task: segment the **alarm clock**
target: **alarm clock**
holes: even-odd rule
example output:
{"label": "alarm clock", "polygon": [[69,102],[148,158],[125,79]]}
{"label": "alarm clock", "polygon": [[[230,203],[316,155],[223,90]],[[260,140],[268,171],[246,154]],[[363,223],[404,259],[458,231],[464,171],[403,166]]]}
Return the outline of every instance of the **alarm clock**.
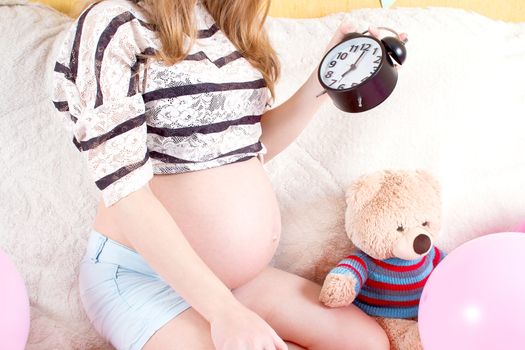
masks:
{"label": "alarm clock", "polygon": [[347,34],[341,42],[329,50],[321,61],[318,71],[318,78],[325,91],[329,95],[336,107],[346,112],[357,113],[369,110],[377,106],[387,99],[393,91],[397,83],[398,75],[394,61],[401,65],[405,61],[407,53],[405,46],[405,41],[401,41],[398,34],[391,29],[384,27],[377,28],[395,33],[396,37],[391,36],[380,39],[367,35],[368,31],[361,33],[356,32]]}

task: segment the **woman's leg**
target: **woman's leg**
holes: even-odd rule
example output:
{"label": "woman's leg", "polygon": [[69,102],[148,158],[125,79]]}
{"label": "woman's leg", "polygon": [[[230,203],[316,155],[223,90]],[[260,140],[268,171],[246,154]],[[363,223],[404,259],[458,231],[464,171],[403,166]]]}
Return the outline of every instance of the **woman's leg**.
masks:
{"label": "woman's leg", "polygon": [[[353,306],[334,309],[323,307],[318,300],[320,286],[306,279],[274,268],[269,267],[253,280],[234,291],[234,295],[248,307],[263,317],[289,345],[289,350],[310,350],[367,349],[380,350],[389,348],[388,341],[384,332],[375,321]],[[214,350],[208,322],[191,308],[179,315],[157,331],[146,344],[143,350],[176,350],[180,349],[205,350]]]}
{"label": "woman's leg", "polygon": [[[190,308],[172,320],[156,332],[145,345],[142,350],[176,350],[180,349],[205,350],[215,350],[211,339],[210,332],[209,323],[196,312]],[[304,348],[292,343],[287,343],[289,350],[304,350]]]}
{"label": "woman's leg", "polygon": [[141,350],[186,350],[190,349],[195,350],[214,350],[215,348],[211,339],[209,323],[199,314],[194,309],[189,308],[166,324],[155,333],[148,341]]}
{"label": "woman's leg", "polygon": [[341,308],[327,308],[318,301],[321,286],[313,282],[296,275],[269,267],[256,278],[234,291],[235,296],[248,307],[256,312],[268,322],[283,339],[297,344],[309,350],[328,350],[371,349],[375,350],[390,349],[387,336],[377,322],[353,305]]}

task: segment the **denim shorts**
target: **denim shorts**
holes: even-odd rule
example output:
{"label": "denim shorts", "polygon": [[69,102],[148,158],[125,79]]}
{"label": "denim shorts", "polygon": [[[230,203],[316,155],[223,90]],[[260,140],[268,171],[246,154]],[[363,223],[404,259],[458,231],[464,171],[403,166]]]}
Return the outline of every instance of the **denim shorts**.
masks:
{"label": "denim shorts", "polygon": [[101,336],[118,350],[140,350],[154,333],[172,319],[191,306],[169,286],[147,263],[136,251],[117,242],[93,229],[90,233],[85,254],[80,263],[79,274],[79,288],[81,301],[88,317],[94,327]]}

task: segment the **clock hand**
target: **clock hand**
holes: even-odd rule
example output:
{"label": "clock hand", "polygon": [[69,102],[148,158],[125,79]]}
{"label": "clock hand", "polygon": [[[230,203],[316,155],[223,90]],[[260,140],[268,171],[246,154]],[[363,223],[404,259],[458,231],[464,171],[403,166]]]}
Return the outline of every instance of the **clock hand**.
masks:
{"label": "clock hand", "polygon": [[347,74],[351,72],[351,71],[356,69],[356,66],[354,62],[353,64],[351,64],[349,69],[343,73],[340,80],[346,76]]}
{"label": "clock hand", "polygon": [[363,52],[358,58],[354,64],[354,65],[358,65],[357,64],[361,59],[367,51],[363,51]]}
{"label": "clock hand", "polygon": [[351,64],[349,69],[344,73],[342,74],[342,78],[346,76],[348,73],[357,68],[357,64],[361,59],[367,51],[363,51],[356,61],[352,64]]}

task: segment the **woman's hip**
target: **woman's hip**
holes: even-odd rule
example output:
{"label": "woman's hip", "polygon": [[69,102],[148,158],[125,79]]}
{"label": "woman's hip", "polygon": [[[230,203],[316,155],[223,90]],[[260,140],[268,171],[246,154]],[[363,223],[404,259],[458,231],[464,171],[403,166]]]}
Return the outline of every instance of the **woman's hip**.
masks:
{"label": "woman's hip", "polygon": [[139,350],[155,331],[171,319],[190,307],[147,263],[137,252],[111,239],[95,230],[91,230],[85,253],[80,263],[79,274],[79,287],[80,297],[85,311],[93,326],[104,339],[111,342],[118,350],[122,349]]}

